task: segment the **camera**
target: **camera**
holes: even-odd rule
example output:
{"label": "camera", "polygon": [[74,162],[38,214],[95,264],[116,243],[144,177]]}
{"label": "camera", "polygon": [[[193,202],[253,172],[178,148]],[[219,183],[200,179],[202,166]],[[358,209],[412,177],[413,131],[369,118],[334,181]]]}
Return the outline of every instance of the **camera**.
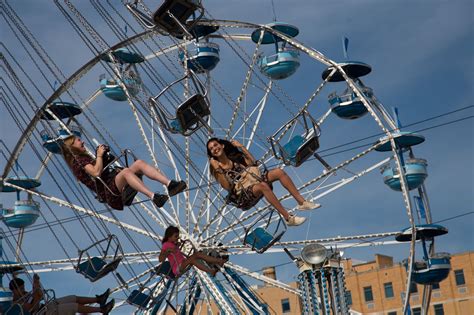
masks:
{"label": "camera", "polygon": [[109,146],[104,144],[104,149],[105,149],[103,157],[103,163],[104,167],[108,165],[114,161],[116,157],[112,154]]}

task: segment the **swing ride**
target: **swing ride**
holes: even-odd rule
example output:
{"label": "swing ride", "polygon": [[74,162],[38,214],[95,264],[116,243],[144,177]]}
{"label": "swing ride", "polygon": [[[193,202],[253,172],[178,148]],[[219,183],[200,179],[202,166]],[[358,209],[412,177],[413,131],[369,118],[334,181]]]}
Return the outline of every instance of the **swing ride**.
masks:
{"label": "swing ride", "polygon": [[[200,313],[212,302],[221,314],[270,314],[269,308],[243,277],[264,282],[300,296],[306,307],[306,314],[348,313],[342,268],[334,265],[338,252],[325,252],[316,261],[305,250],[302,255],[308,266],[297,276],[304,290],[295,289],[284,283],[256,273],[232,260],[240,255],[297,252],[310,245],[344,247],[344,240],[367,240],[396,235],[396,242],[410,242],[407,264],[407,288],[413,280],[431,291],[431,285],[445,279],[450,270],[449,255],[434,251],[434,237],[448,233],[445,228],[432,223],[424,182],[428,176],[426,160],[415,157],[413,147],[425,141],[423,136],[402,129],[396,113],[391,116],[361,79],[373,70],[367,63],[349,61],[338,63],[296,39],[300,32],[296,26],[277,21],[267,24],[215,19],[206,9],[205,4],[197,0],[166,0],[159,6],[140,0],[106,4],[96,0],[87,11],[72,0],[55,4],[94,56],[69,77],[62,72],[8,3],[1,4],[10,28],[45,67],[35,68],[47,82],[62,82],[44,89],[7,49],[0,57],[6,73],[16,91],[5,92],[11,99],[3,104],[12,108],[24,101],[30,112],[10,111],[22,132],[13,148],[6,147],[0,185],[1,196],[16,193],[17,199],[1,206],[6,231],[0,235],[13,259],[0,261],[0,279],[24,269],[48,271],[76,270],[75,281],[107,282],[116,284],[111,294],[122,302],[115,307],[156,314],[170,310],[182,314]],[[210,174],[205,142],[213,135],[228,139],[238,139],[256,156],[261,167],[287,169],[306,199],[323,203],[329,196],[374,170],[381,169],[384,183],[402,195],[410,226],[402,231],[313,240],[302,239],[260,195],[247,205],[217,185]],[[99,142],[108,144],[115,158],[108,162],[106,168],[128,167],[127,152],[147,160],[164,173],[186,181],[188,190],[171,198],[163,208],[158,208],[148,199],[129,187],[123,192],[124,212],[114,211],[74,178],[62,157],[62,142],[71,135],[81,137],[91,149]],[[169,262],[157,262],[164,230],[170,225],[178,226],[183,242],[183,252],[203,251],[218,257],[230,256],[230,260],[215,278],[193,267],[174,276]],[[329,124],[357,123],[360,118],[384,136],[357,154],[326,160],[317,152],[327,144]],[[33,234],[41,223],[43,233],[51,233],[58,244],[55,256],[36,250],[34,255],[22,250],[25,243],[34,243]],[[284,91],[283,84],[296,78],[305,68],[320,73],[302,98]],[[5,283],[0,283],[0,310],[10,314],[21,314],[21,305],[12,303],[12,296]],[[424,260],[415,262],[415,242],[421,241]],[[283,196],[275,186],[276,195],[288,209],[292,207],[289,194]],[[415,213],[425,213],[423,224],[415,224]],[[94,9],[103,20],[100,24],[89,15]],[[108,38],[101,35],[101,26],[108,29]],[[346,89],[341,94],[332,90],[342,86]],[[405,298],[405,311],[409,298],[408,293]]]}

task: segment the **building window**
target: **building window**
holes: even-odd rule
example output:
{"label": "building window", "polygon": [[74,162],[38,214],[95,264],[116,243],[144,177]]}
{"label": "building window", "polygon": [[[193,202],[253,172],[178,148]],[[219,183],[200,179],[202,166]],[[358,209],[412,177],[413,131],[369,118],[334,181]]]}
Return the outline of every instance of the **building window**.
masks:
{"label": "building window", "polygon": [[418,291],[417,286],[415,282],[411,282],[410,289],[410,293],[418,293]]}
{"label": "building window", "polygon": [[345,295],[346,302],[348,306],[352,305],[353,301],[352,303],[352,297],[351,292],[350,290],[346,290]]}
{"label": "building window", "polygon": [[412,310],[412,314],[415,315],[421,315],[421,308],[419,307],[414,308]]}
{"label": "building window", "polygon": [[456,270],[454,271],[456,284],[457,286],[464,285],[465,285],[465,281],[464,274],[462,269],[458,270]]}
{"label": "building window", "polygon": [[391,311],[393,312],[388,312],[387,315],[397,315],[397,312],[395,311]]}
{"label": "building window", "polygon": [[434,305],[434,315],[444,315],[444,313],[443,304],[438,304]]}
{"label": "building window", "polygon": [[393,298],[394,296],[393,288],[392,283],[393,282],[387,282],[389,283],[384,283],[385,297],[388,298]]}
{"label": "building window", "polygon": [[281,302],[282,308],[282,312],[285,313],[289,313],[291,310],[290,303],[289,299],[282,299]]}
{"label": "building window", "polygon": [[432,288],[433,290],[437,290],[441,288],[440,287],[439,283],[434,283],[433,285],[432,283]]}
{"label": "building window", "polygon": [[368,302],[372,302],[373,300],[373,295],[371,286],[368,286],[363,288],[364,292],[365,301]]}

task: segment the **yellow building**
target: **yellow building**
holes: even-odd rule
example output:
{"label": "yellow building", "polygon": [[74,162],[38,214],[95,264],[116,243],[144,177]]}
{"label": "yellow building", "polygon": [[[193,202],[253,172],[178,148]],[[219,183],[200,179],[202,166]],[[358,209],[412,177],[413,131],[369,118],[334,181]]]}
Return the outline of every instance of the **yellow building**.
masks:
{"label": "yellow building", "polygon": [[[402,314],[402,308],[403,304],[402,297],[404,293],[407,274],[404,266],[400,263],[393,263],[392,257],[377,254],[374,261],[356,264],[350,259],[344,261],[344,266],[346,281],[347,294],[351,303],[351,309],[362,314],[383,314],[391,315]],[[451,256],[451,271],[447,279],[443,281],[433,288],[429,314],[440,315],[474,315],[474,252],[465,252]],[[411,289],[412,293],[410,303],[413,315],[420,314],[421,309],[423,286],[413,284]]]}
{"label": "yellow building", "polygon": [[[358,263],[349,258],[342,261],[345,272],[347,295],[351,309],[351,314],[392,315],[401,315],[403,305],[402,296],[405,290],[406,273],[405,268],[401,263],[394,263],[392,257],[377,254],[374,261]],[[474,315],[474,252],[459,253],[451,256],[451,271],[449,277],[433,288],[429,315]],[[269,307],[270,314],[285,315],[293,314],[298,315],[303,313],[300,299],[295,295],[278,288],[267,285],[254,287],[257,294]],[[421,315],[421,309],[423,286],[413,284],[410,304],[413,315]],[[208,314],[208,308],[212,308],[212,314],[218,314],[218,308],[213,304],[201,299],[196,309],[200,309],[202,314]],[[263,269],[264,276],[276,279],[276,273],[273,267]],[[298,287],[298,282],[293,282],[288,285],[294,288]]]}

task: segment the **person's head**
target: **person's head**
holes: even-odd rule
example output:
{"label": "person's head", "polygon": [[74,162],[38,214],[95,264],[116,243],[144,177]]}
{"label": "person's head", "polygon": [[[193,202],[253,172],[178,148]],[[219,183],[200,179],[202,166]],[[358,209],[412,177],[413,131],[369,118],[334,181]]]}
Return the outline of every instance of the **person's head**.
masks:
{"label": "person's head", "polygon": [[173,226],[169,226],[165,231],[165,233],[162,242],[164,243],[168,241],[174,243],[176,243],[179,239],[179,230],[177,227]]}
{"label": "person's head", "polygon": [[84,155],[88,155],[86,148],[84,147],[84,143],[80,138],[73,135],[72,135],[62,140],[62,146],[61,144],[62,153],[66,161],[69,166],[72,166],[74,159],[75,156]]}
{"label": "person's head", "polygon": [[[229,141],[223,139],[215,138],[210,138],[207,142],[206,146],[207,150],[207,154],[210,159],[218,159],[222,157],[226,157],[235,162],[247,166],[243,153]],[[211,173],[215,174],[214,173],[212,169],[211,168]]]}
{"label": "person's head", "polygon": [[24,288],[25,282],[20,278],[13,278],[9,283],[9,289],[16,295],[20,295],[25,292],[25,286]]}

